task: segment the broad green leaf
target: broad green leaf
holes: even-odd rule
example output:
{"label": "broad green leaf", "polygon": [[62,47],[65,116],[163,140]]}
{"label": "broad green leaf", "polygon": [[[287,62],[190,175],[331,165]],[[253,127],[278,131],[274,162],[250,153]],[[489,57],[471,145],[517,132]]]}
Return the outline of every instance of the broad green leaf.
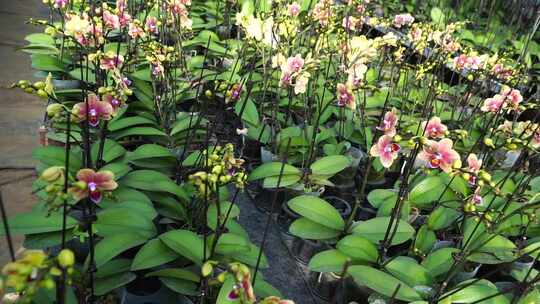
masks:
{"label": "broad green leaf", "polygon": [[[246,251],[231,253],[227,256],[239,262],[246,264],[250,266],[255,267],[257,263],[257,260],[260,249],[256,245],[249,243],[249,250]],[[263,253],[261,257],[260,268],[263,269],[268,268],[269,264],[266,255]]]}
{"label": "broad green leaf", "polygon": [[170,158],[174,159],[176,157],[170,151],[170,150],[162,146],[154,144],[146,144],[140,146],[134,151],[128,155],[127,159],[130,161],[141,160],[139,159],[158,158]]}
{"label": "broad green leaf", "polygon": [[232,233],[223,233],[219,238],[216,247],[216,252],[220,254],[227,255],[236,253],[241,252],[249,251],[250,249],[249,245],[249,241],[243,236]]}
{"label": "broad green leaf", "polygon": [[289,232],[294,235],[304,239],[319,240],[329,239],[337,237],[340,233],[340,231],[332,229],[314,222],[306,218],[299,218],[293,222],[289,228]]}
{"label": "broad green leaf", "polygon": [[[222,225],[227,216],[227,221],[235,218],[239,216],[240,210],[236,204],[232,204],[226,201],[224,202],[220,202],[220,211],[219,224]],[[216,203],[212,203],[208,208],[207,215],[207,224],[211,229],[216,230],[217,225],[218,209]]]}
{"label": "broad green leaf", "polygon": [[194,272],[181,268],[163,268],[165,269],[161,269],[147,273],[145,276],[148,277],[154,276],[165,277],[180,279],[189,281],[194,282],[196,283],[200,281],[200,279],[199,275],[194,273]]}
{"label": "broad green leaf", "polygon": [[127,234],[131,232],[135,232],[146,237],[148,239],[156,234],[156,229],[152,219],[147,216],[141,214],[140,212],[133,208],[123,207],[117,207],[115,208],[110,208],[98,213],[95,225],[98,234],[105,237],[112,236],[118,234]]}
{"label": "broad green leaf", "polygon": [[170,289],[177,293],[182,294],[195,296],[201,294],[198,290],[198,286],[196,283],[186,280],[168,277],[160,277],[160,281],[166,286]]}
{"label": "broad green leaf", "polygon": [[178,258],[179,256],[177,253],[168,247],[159,239],[152,239],[145,244],[138,252],[134,258],[131,266],[131,270],[139,270],[159,266],[172,261]]}
{"label": "broad green leaf", "polygon": [[[253,170],[249,176],[248,181],[252,181],[269,177],[276,177],[280,175],[282,164],[281,162],[271,162],[269,163],[265,163]],[[288,164],[284,164],[283,171],[282,170],[283,175],[295,175],[300,176],[301,173],[300,170],[293,166]]]}
{"label": "broad green leaf", "polygon": [[106,263],[101,267],[99,268],[95,274],[95,277],[99,279],[100,278],[104,278],[113,275],[121,273],[128,272],[130,269],[131,260],[129,259],[115,259]]}
{"label": "broad green leaf", "polygon": [[431,9],[430,16],[432,20],[435,24],[444,24],[446,19],[444,12],[439,8],[438,7],[434,7]]}
{"label": "broad green leaf", "polygon": [[340,214],[333,206],[324,200],[318,197],[310,195],[301,195],[290,200],[287,204],[293,211],[318,224],[337,230],[344,230],[345,223]]}
{"label": "broad green leaf", "polygon": [[263,187],[266,188],[270,188],[285,187],[293,185],[300,181],[301,177],[300,175],[285,175],[281,176],[274,176],[266,177],[263,182]]}
{"label": "broad green leaf", "polygon": [[[17,214],[8,219],[10,233],[17,235],[43,233],[50,232],[61,231],[63,226],[63,217],[61,213],[57,212],[47,215],[46,211],[34,210],[30,212]],[[75,227],[78,222],[73,218],[67,215],[66,224],[66,228],[69,229]],[[5,234],[3,227],[0,231],[0,236]]]}
{"label": "broad green leaf", "polygon": [[148,239],[145,235],[141,235],[133,231],[129,233],[122,233],[111,235],[109,235],[97,243],[95,247],[95,262],[98,269],[113,258],[123,252],[129,249],[142,244]]}
{"label": "broad green leaf", "polygon": [[308,266],[310,271],[321,272],[331,272],[342,273],[345,263],[350,259],[344,254],[338,250],[332,249],[315,254],[311,259]]}
{"label": "broad green leaf", "polygon": [[438,207],[429,215],[427,224],[431,230],[438,230],[446,228],[453,224],[459,218],[460,214],[459,212],[453,209],[440,206],[442,207]]}
{"label": "broad green leaf", "polygon": [[427,207],[439,200],[447,202],[455,198],[455,194],[453,194],[451,189],[448,187],[442,196],[441,194],[445,188],[447,188],[442,178],[438,176],[429,176],[425,178],[412,189],[409,195],[409,200],[413,206]]}
{"label": "broad green leaf", "polygon": [[32,54],[31,57],[32,64],[32,68],[38,70],[50,72],[64,72],[64,66],[62,62],[54,55],[39,54]]}
{"label": "broad green leaf", "polygon": [[238,115],[242,114],[243,115],[239,118],[251,124],[256,126],[259,125],[259,115],[256,107],[252,100],[249,98],[246,99],[241,101],[238,101],[235,105],[235,113]]}
{"label": "broad green leaf", "polygon": [[[390,224],[390,217],[378,217],[370,220],[358,223],[352,230],[353,234],[361,236],[371,241],[372,243],[377,244],[384,239],[387,230]],[[402,220],[394,221],[390,231],[394,230],[397,223],[397,229],[391,244],[394,245],[400,244],[412,238],[415,232],[414,228],[408,223]]]}
{"label": "broad green leaf", "polygon": [[[412,288],[389,274],[368,266],[355,265],[348,268],[348,272],[357,284],[366,286],[383,295],[390,297],[395,294],[395,298],[401,300],[410,302],[415,301],[422,300],[421,296]],[[399,285],[399,291],[395,292],[398,288]]]}
{"label": "broad green leaf", "polygon": [[394,276],[404,282],[410,286],[414,287],[419,285],[430,286],[433,280],[430,275],[426,268],[418,264],[418,262],[412,258],[403,256],[398,256],[397,258],[393,259],[385,265],[385,269],[389,272]]}
{"label": "broad green leaf", "polygon": [[313,175],[319,175],[332,176],[346,168],[350,165],[350,161],[346,156],[340,155],[333,155],[331,156],[327,156],[317,160],[310,167]]}
{"label": "broad green leaf", "polygon": [[[174,230],[165,233],[159,236],[160,240],[164,242],[167,246],[179,254],[185,257],[199,265],[202,265],[204,258],[203,254],[204,250],[204,243],[200,236],[191,231],[185,230]],[[209,249],[207,248],[206,252],[208,253]]]}
{"label": "broad green leaf", "polygon": [[[103,151],[102,158],[106,164],[124,155],[126,151],[121,145],[114,141],[109,139],[106,139],[103,145]],[[98,159],[99,152],[101,145],[101,140],[92,145],[91,152],[93,161]]]}
{"label": "broad green leaf", "polygon": [[124,129],[135,126],[146,125],[155,125],[155,122],[147,118],[140,116],[133,116],[131,117],[127,117],[119,119],[113,121],[108,125],[108,129],[112,132],[118,131]]}
{"label": "broad green leaf", "polygon": [[168,136],[163,132],[155,128],[151,127],[131,127],[112,133],[112,137],[118,140],[119,139],[124,138],[130,136]]}
{"label": "broad green leaf", "polygon": [[[449,296],[447,301],[450,303],[477,303],[481,300],[483,300],[479,303],[486,304],[509,304],[510,302],[504,295],[494,296],[500,292],[495,285],[485,280],[481,280],[472,284],[462,289]],[[462,283],[467,285],[467,281]],[[456,288],[460,288],[459,284]],[[448,293],[452,293],[451,289]]]}
{"label": "broad green leaf", "polygon": [[368,201],[373,207],[378,208],[388,201],[394,202],[394,204],[397,200],[398,196],[396,192],[389,189],[375,189],[369,193],[367,197]]}
{"label": "broad green leaf", "polygon": [[[32,151],[32,157],[37,160],[49,166],[65,166],[65,149],[61,147],[51,146],[46,146],[42,147],[38,147]],[[79,170],[82,166],[82,160],[80,154],[71,152],[69,159],[69,167],[71,172],[75,172]]]}
{"label": "broad green leaf", "polygon": [[375,245],[374,245],[368,240],[360,236],[356,235],[348,235],[340,240],[337,244],[336,248],[345,254],[350,257],[355,261],[376,262],[379,254]]}
{"label": "broad green leaf", "polygon": [[49,35],[42,33],[32,33],[23,39],[33,44],[51,45],[54,46],[55,42],[54,38]]}
{"label": "broad green leaf", "polygon": [[96,279],[95,284],[95,293],[98,297],[106,294],[115,289],[125,285],[133,281],[136,277],[135,273],[129,272],[126,272],[118,274],[102,278]]}
{"label": "broad green leaf", "polygon": [[139,170],[135,171],[132,171],[121,180],[122,184],[136,189],[150,191],[162,192],[166,192],[178,196],[179,198],[186,199],[187,195],[183,188],[173,182],[170,178],[163,174],[159,172],[151,170]]}
{"label": "broad green leaf", "polygon": [[414,244],[414,248],[415,250],[419,250],[421,253],[425,253],[429,252],[437,240],[435,232],[430,229],[429,229],[428,225],[424,224],[420,228],[417,233]]}
{"label": "broad green leaf", "polygon": [[460,250],[456,248],[441,248],[429,254],[425,260],[421,263],[429,272],[432,277],[436,277],[446,273],[450,270],[454,262],[453,254],[458,253]]}

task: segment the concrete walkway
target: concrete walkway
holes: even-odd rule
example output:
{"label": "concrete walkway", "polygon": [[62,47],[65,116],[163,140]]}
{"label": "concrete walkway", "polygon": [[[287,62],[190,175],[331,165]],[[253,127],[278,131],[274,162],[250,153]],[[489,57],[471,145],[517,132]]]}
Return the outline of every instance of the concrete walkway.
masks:
{"label": "concrete walkway", "polygon": [[[44,101],[29,95],[20,90],[6,89],[10,84],[22,79],[35,80],[31,66],[29,55],[16,50],[19,47],[25,45],[24,37],[30,33],[40,31],[40,29],[24,23],[32,17],[46,16],[47,11],[40,0],[0,0],[0,60],[1,64],[0,75],[0,189],[9,215],[29,210],[36,200],[31,194],[31,185],[34,178],[33,170],[8,170],[7,168],[31,167],[34,163],[31,159],[32,150],[38,145],[37,129],[40,125],[45,107]],[[4,265],[9,259],[8,247],[4,237],[0,237],[0,267]],[[22,237],[15,237],[15,249],[20,248]]]}

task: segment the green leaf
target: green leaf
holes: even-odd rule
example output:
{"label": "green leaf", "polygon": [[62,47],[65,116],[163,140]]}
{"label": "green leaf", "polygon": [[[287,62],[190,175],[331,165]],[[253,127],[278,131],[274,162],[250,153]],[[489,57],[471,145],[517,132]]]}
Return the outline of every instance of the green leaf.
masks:
{"label": "green leaf", "polygon": [[[231,253],[227,256],[235,260],[253,267],[255,267],[257,262],[257,258],[259,253],[259,247],[255,246],[255,245],[250,243],[249,246],[249,250],[246,251]],[[264,269],[269,267],[268,261],[267,258],[263,252],[262,258],[261,256],[260,268]]]}
{"label": "green leaf", "polygon": [[432,277],[437,277],[448,272],[451,268],[454,261],[453,254],[461,251],[456,248],[441,248],[429,254],[426,259],[422,262],[422,266],[426,268]]}
{"label": "green leaf", "polygon": [[[167,246],[179,254],[185,257],[201,266],[204,259],[203,253],[204,249],[204,243],[202,239],[198,235],[193,232],[186,230],[174,230],[165,233],[159,236],[160,240],[164,242]],[[209,249],[207,248],[206,252],[209,252]]]}
{"label": "green leaf", "polygon": [[[179,133],[185,132],[193,129],[202,128],[207,125],[208,121],[207,119],[202,117],[199,113],[188,113],[182,112],[177,115],[177,121],[173,125],[171,132],[171,137]],[[194,131],[189,131],[192,132]]]}
{"label": "green leaf", "polygon": [[147,118],[139,116],[131,116],[133,117],[128,117],[115,120],[109,123],[108,128],[111,132],[119,131],[120,130],[135,126],[146,125],[155,125],[155,122]]}
{"label": "green leaf", "polygon": [[167,176],[159,172],[151,170],[137,170],[130,173],[123,178],[121,182],[125,185],[132,188],[148,191],[165,192],[175,195],[182,199],[187,199],[188,197],[184,189],[175,183]]}
{"label": "green leaf", "polygon": [[445,15],[444,13],[441,9],[437,7],[433,7],[431,10],[430,15],[433,22],[437,24],[444,24],[445,22]]}
{"label": "green leaf", "polygon": [[106,263],[96,272],[95,277],[99,279],[100,278],[104,278],[113,275],[129,271],[130,267],[131,261],[130,259],[115,259]]}
{"label": "green leaf", "polygon": [[200,281],[200,276],[191,271],[181,268],[164,268],[166,269],[162,269],[151,272],[146,274],[146,277],[157,276],[162,277],[166,277],[180,279],[197,283]]}
{"label": "green leaf", "polygon": [[403,256],[399,256],[385,265],[385,269],[389,272],[394,276],[407,284],[414,287],[419,285],[430,286],[433,280],[428,272],[426,268],[418,264],[418,262],[412,258]]}
{"label": "green leaf", "polygon": [[399,289],[394,298],[405,301],[415,301],[422,300],[421,296],[413,289],[401,281],[386,273],[368,266],[356,265],[348,268],[348,272],[357,284],[366,286],[385,296],[392,297],[399,286]]}
{"label": "green leaf", "polygon": [[173,278],[167,277],[160,277],[160,281],[166,286],[170,289],[177,293],[195,296],[201,294],[198,290],[198,286],[197,284],[190,281]]}
{"label": "green leaf", "polygon": [[[126,151],[123,147],[116,142],[110,139],[106,139],[103,146],[103,160],[108,163],[124,155]],[[101,142],[99,141],[92,145],[91,152],[93,161],[98,159],[98,153],[100,148]]]}
{"label": "green leaf", "polygon": [[144,235],[139,234],[133,231],[129,233],[123,233],[119,234],[109,235],[97,243],[95,247],[95,262],[98,269],[103,265],[109,261],[116,256],[125,251],[136,246],[143,244],[148,238]]}
{"label": "green leaf", "polygon": [[[269,163],[265,163],[253,170],[249,176],[248,181],[252,181],[269,177],[276,177],[280,175],[282,164],[281,162],[271,162]],[[288,164],[284,164],[283,175],[293,175],[300,176],[301,173],[300,170],[293,166]]]}
{"label": "green leaf", "polygon": [[252,100],[248,98],[243,101],[240,101],[235,104],[235,114],[240,115],[243,108],[242,116],[239,118],[249,123],[256,126],[260,123],[259,119],[259,115],[256,107]]}
{"label": "green leaf", "polygon": [[350,162],[348,158],[342,155],[333,155],[331,156],[327,156],[317,160],[310,167],[313,175],[319,175],[332,176],[346,168],[350,166]]}
{"label": "green leaf", "polygon": [[[47,215],[46,211],[34,210],[30,212],[17,214],[7,220],[10,228],[10,233],[17,235],[28,234],[33,234],[60,231],[62,230],[63,217],[61,213],[57,212]],[[66,220],[66,228],[69,229],[75,227],[78,222],[73,217],[68,216]],[[0,236],[5,234],[3,227],[0,231]]]}
{"label": "green leaf", "polygon": [[435,232],[430,229],[429,229],[428,225],[424,224],[420,228],[417,233],[417,235],[415,239],[414,248],[414,249],[418,249],[421,253],[425,253],[429,252],[437,240],[435,233]]}
{"label": "green leaf", "polygon": [[385,203],[390,201],[391,202],[395,203],[397,200],[398,196],[396,192],[388,189],[375,189],[368,194],[367,198],[369,203],[374,207],[378,209],[380,207]]}
{"label": "green leaf", "polygon": [[309,195],[300,195],[288,201],[288,206],[295,212],[318,224],[337,230],[344,230],[345,223],[340,214],[333,206],[324,200],[318,197]]}
{"label": "green leaf", "polygon": [[170,151],[170,150],[162,146],[154,144],[146,144],[140,146],[134,151],[127,156],[128,161],[133,161],[142,159],[155,158],[170,158],[174,159],[176,157]]}
{"label": "green leaf", "polygon": [[96,279],[95,284],[95,293],[98,297],[106,294],[115,289],[125,285],[129,283],[135,279],[136,275],[130,272],[121,273],[103,278]]}
{"label": "green leaf", "polygon": [[[361,236],[371,241],[372,243],[377,244],[384,239],[387,229],[390,224],[390,217],[376,217],[378,218],[371,219],[367,221],[361,222],[354,227],[352,233]],[[415,231],[413,227],[408,223],[400,219],[397,224],[397,229],[395,234],[392,240],[392,245],[400,244],[410,239],[414,235]],[[395,229],[396,221],[394,221],[391,230]]]}
{"label": "green leaf", "polygon": [[446,228],[453,224],[459,218],[460,214],[459,212],[453,209],[441,206],[436,208],[429,216],[427,224],[431,230],[438,230]]}
{"label": "green leaf", "polygon": [[273,176],[265,178],[263,182],[263,187],[266,188],[277,188],[279,183],[279,187],[285,187],[293,185],[297,183],[301,179],[300,175],[285,175],[281,176]]}
{"label": "green leaf", "polygon": [[152,219],[147,216],[143,215],[134,208],[118,207],[110,208],[98,213],[95,225],[97,232],[97,234],[106,237],[118,234],[127,234],[131,232],[135,232],[145,237],[148,239],[156,234],[156,229]]}
{"label": "green leaf", "polygon": [[333,249],[320,252],[313,256],[310,261],[308,266],[310,271],[321,272],[334,272],[338,273],[342,271],[346,262],[350,259],[344,254],[338,250]]}
{"label": "green leaf", "polygon": [[32,68],[38,70],[50,72],[64,72],[64,65],[56,56],[43,54],[32,54],[31,57],[32,64]]}
{"label": "green leaf", "polygon": [[314,222],[306,218],[299,218],[292,223],[289,228],[289,232],[294,235],[304,239],[319,240],[330,239],[339,236],[340,231],[332,229]]}
{"label": "green leaf", "polygon": [[[46,165],[51,166],[65,166],[65,149],[61,147],[51,146],[44,146],[36,148],[32,152],[32,157]],[[69,163],[70,161],[69,167],[71,172],[75,172],[79,170],[82,166],[82,162],[81,155],[78,153],[70,152]]]}
{"label": "green leaf", "polygon": [[101,170],[107,170],[113,172],[116,180],[120,179],[126,175],[131,171],[131,167],[123,163],[117,162],[113,163],[110,163],[102,167]]}
{"label": "green leaf", "polygon": [[32,33],[23,39],[33,44],[49,45],[54,46],[55,42],[54,38],[49,35],[42,33]]}
{"label": "green leaf", "polygon": [[337,244],[336,248],[345,254],[350,257],[355,261],[372,262],[376,262],[378,258],[378,252],[376,246],[372,244],[369,240],[357,235],[348,235],[340,240]]}
{"label": "green leaf", "polygon": [[220,254],[227,255],[234,253],[243,252],[250,250],[249,241],[243,236],[232,233],[223,233],[219,238],[216,247],[216,252]]}
{"label": "green leaf", "polygon": [[[240,210],[236,204],[232,204],[226,201],[224,202],[220,202],[220,211],[221,211],[219,219],[219,224],[222,225],[225,218],[228,214],[228,221],[239,216]],[[217,204],[213,203],[208,207],[207,216],[207,224],[211,229],[216,230],[217,225],[217,221],[218,211]]]}
{"label": "green leaf", "polygon": [[447,202],[455,198],[455,193],[454,195],[449,187],[441,196],[441,194],[445,188],[447,188],[442,178],[438,176],[428,176],[415,186],[411,191],[409,195],[409,200],[414,206],[423,207],[427,207],[439,200]]}
{"label": "green leaf", "polygon": [[131,127],[119,131],[112,134],[113,137],[117,140],[125,137],[132,136],[167,136],[165,133],[155,128],[151,127]]}
{"label": "green leaf", "polygon": [[131,266],[131,270],[138,270],[150,268],[154,267],[159,266],[172,261],[178,258],[179,256],[177,253],[168,247],[159,239],[153,239],[149,241],[140,249],[135,257]]}
{"label": "green leaf", "polygon": [[[474,283],[456,292],[451,295],[447,298],[448,303],[477,303],[478,301],[483,300],[479,303],[486,304],[507,304],[511,302],[502,294],[495,297],[491,297],[499,293],[499,291],[495,285],[488,281],[484,280],[479,281]],[[460,288],[461,285],[457,285],[456,288]],[[448,293],[449,294],[453,292],[451,289]],[[467,284],[467,281],[463,283],[463,284]],[[482,299],[487,298],[486,301]]]}

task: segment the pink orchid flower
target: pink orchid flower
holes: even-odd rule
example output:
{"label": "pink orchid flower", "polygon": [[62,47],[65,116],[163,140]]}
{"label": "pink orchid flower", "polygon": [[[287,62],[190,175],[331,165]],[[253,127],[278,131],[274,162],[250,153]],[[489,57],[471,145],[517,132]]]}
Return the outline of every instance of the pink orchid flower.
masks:
{"label": "pink orchid flower", "polygon": [[294,3],[289,4],[287,8],[287,9],[289,16],[293,17],[297,17],[300,13],[301,7],[297,2],[292,2]]}
{"label": "pink orchid flower", "polygon": [[54,3],[54,7],[57,8],[63,8],[67,6],[68,2],[68,0],[55,0]]}
{"label": "pink orchid flower", "polygon": [[116,189],[118,185],[114,180],[114,173],[108,170],[96,172],[94,170],[86,168],[79,170],[76,177],[78,181],[84,183],[84,187],[79,186],[75,186],[70,188],[70,192],[77,201],[82,199],[88,197],[96,204],[101,201],[103,192],[108,191],[112,191]]}
{"label": "pink orchid flower", "polygon": [[395,109],[391,109],[393,110],[386,112],[382,122],[381,121],[381,126],[377,127],[377,129],[383,131],[385,135],[387,135],[393,137],[396,133],[396,128],[398,121],[398,117]]}
{"label": "pink orchid flower", "polygon": [[359,19],[353,16],[347,16],[343,18],[342,25],[345,29],[352,31],[356,30],[360,25],[361,23],[361,19]]}
{"label": "pink orchid flower", "polygon": [[443,138],[445,135],[447,131],[447,126],[443,124],[442,123],[440,118],[438,117],[432,117],[428,122],[424,121],[421,126],[425,131],[425,135],[430,138]]}
{"label": "pink orchid flower", "polygon": [[111,30],[115,30],[119,29],[121,25],[120,23],[120,19],[117,15],[113,14],[107,10],[106,9],[103,13],[103,18],[105,27]]}
{"label": "pink orchid flower", "polygon": [[92,94],[88,96],[88,102],[82,102],[78,103],[74,106],[72,110],[73,114],[77,117],[79,121],[84,121],[88,118],[89,126],[95,127],[99,124],[100,120],[107,120],[111,119],[113,113],[113,109],[112,105],[105,101],[100,101],[96,94]]}
{"label": "pink orchid flower", "polygon": [[470,172],[475,174],[478,173],[482,165],[482,160],[478,159],[477,155],[473,153],[472,153],[468,156],[467,161],[468,165],[468,169]]}
{"label": "pink orchid flower", "polygon": [[390,167],[395,159],[397,159],[400,148],[398,144],[394,143],[392,137],[387,135],[384,135],[379,138],[378,143],[371,147],[370,151],[370,155],[374,157],[379,157],[382,165],[386,168]]}
{"label": "pink orchid flower", "polygon": [[122,65],[124,61],[124,57],[121,55],[117,55],[113,53],[109,54],[107,54],[102,57],[100,61],[100,68],[104,70],[112,70],[118,68]]}
{"label": "pink orchid flower", "polygon": [[287,61],[287,67],[286,67],[289,71],[298,73],[299,72],[300,72],[304,64],[304,60],[299,53],[296,56],[288,58]]}
{"label": "pink orchid flower", "polygon": [[428,140],[424,146],[422,151],[418,154],[419,159],[426,161],[429,168],[439,168],[443,171],[447,173],[451,172],[453,165],[457,164],[460,160],[460,156],[453,148],[453,144],[452,140],[446,138],[437,142],[432,140]]}
{"label": "pink orchid flower", "polygon": [[507,101],[509,101],[510,106],[515,110],[517,110],[520,104],[523,100],[523,98],[519,90],[513,89],[509,87],[504,87],[501,91],[501,95],[504,96]]}
{"label": "pink orchid flower", "polygon": [[355,109],[356,108],[355,97],[353,93],[349,90],[345,84],[340,83],[338,84],[337,85],[337,92],[338,106],[342,107],[346,106],[351,109]]}
{"label": "pink orchid flower", "polygon": [[158,34],[159,33],[158,22],[157,18],[152,16],[151,16],[147,18],[145,25],[146,30],[149,32],[154,34]]}
{"label": "pink orchid flower", "polygon": [[103,96],[104,101],[108,102],[112,107],[113,108],[113,112],[116,113],[118,109],[122,106],[122,102],[114,96],[108,94]]}
{"label": "pink orchid flower", "polygon": [[145,36],[145,33],[142,27],[138,24],[134,22],[130,22],[132,23],[129,23],[128,35],[133,39],[135,39],[140,38]]}
{"label": "pink orchid flower", "polygon": [[504,97],[501,95],[497,94],[491,98],[487,98],[481,108],[481,111],[486,112],[498,113],[500,110],[506,106],[506,102]]}
{"label": "pink orchid flower", "polygon": [[411,15],[407,13],[408,14],[401,14],[397,15],[394,17],[394,21],[393,23],[396,28],[401,28],[401,27],[409,25],[413,23],[415,19]]}

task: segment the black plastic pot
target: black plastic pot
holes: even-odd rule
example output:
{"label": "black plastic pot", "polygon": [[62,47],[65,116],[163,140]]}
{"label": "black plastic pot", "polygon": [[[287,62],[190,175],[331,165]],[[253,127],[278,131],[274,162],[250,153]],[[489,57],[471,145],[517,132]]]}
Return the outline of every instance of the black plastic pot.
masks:
{"label": "black plastic pot", "polygon": [[324,273],[314,272],[310,272],[308,279],[308,284],[314,295],[327,302],[340,303],[345,303],[343,297],[343,287],[344,283],[341,277],[334,273],[328,272]]}
{"label": "black plastic pot", "polygon": [[125,287],[120,290],[120,303],[123,304],[193,304],[193,302],[186,297],[173,292],[161,283],[157,277],[150,277],[148,278],[139,278],[130,283]]}

